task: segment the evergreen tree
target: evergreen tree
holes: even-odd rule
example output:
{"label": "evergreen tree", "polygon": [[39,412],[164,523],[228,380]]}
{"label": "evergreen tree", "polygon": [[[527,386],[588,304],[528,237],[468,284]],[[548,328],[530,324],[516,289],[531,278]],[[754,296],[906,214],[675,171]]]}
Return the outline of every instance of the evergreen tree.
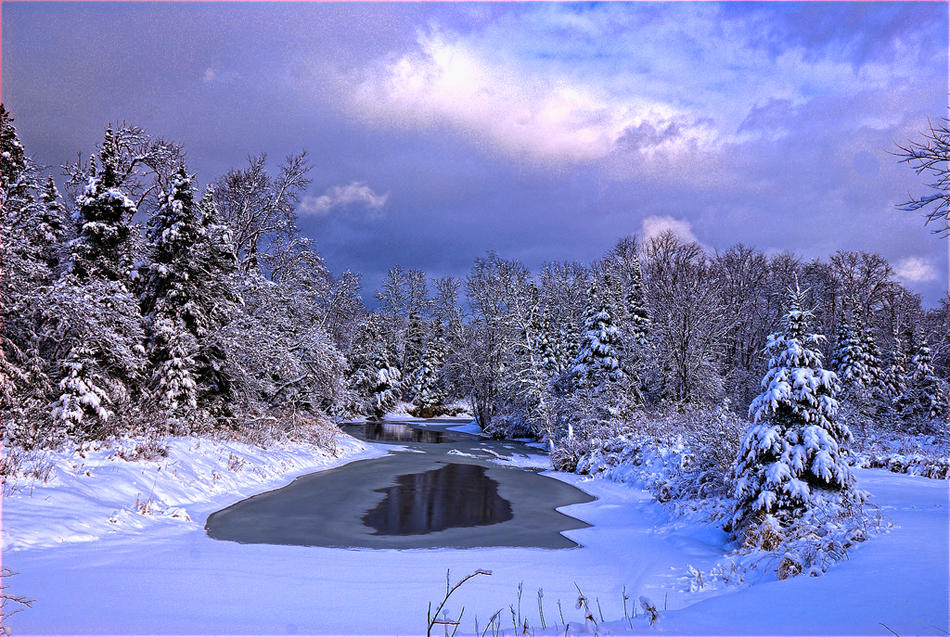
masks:
{"label": "evergreen tree", "polygon": [[564,359],[558,338],[553,335],[550,313],[547,307],[544,307],[541,312],[537,327],[538,335],[538,354],[541,360],[543,367],[550,376],[556,376],[564,371]]}
{"label": "evergreen tree", "polygon": [[844,387],[850,389],[863,390],[871,385],[870,372],[868,366],[868,356],[865,348],[863,323],[859,317],[852,315],[842,320],[837,336],[835,349],[832,358],[833,368]]}
{"label": "evergreen tree", "polygon": [[44,244],[36,236],[36,223],[40,217],[42,206],[37,197],[36,167],[26,155],[13,125],[13,116],[0,104],[0,331],[0,406],[5,417],[4,428],[8,428],[27,418],[26,412],[39,404],[47,404],[51,398],[46,391],[50,388],[48,364],[40,351],[42,311],[49,296],[48,289],[52,274],[44,258]]}
{"label": "evergreen tree", "polygon": [[820,347],[823,336],[806,332],[811,312],[803,309],[804,295],[796,285],[790,292],[790,307],[786,316],[784,332],[769,335],[767,348],[770,355],[769,368],[762,382],[764,390],[749,406],[755,423],[744,438],[733,470],[737,478],[733,529],[745,528],[756,515],[776,515],[781,522],[796,515],[809,505],[815,488],[837,491],[850,490],[854,479],[838,446],[852,437],[846,426],[836,421],[838,382],[835,372],[822,369]]}
{"label": "evergreen tree", "polygon": [[139,298],[145,324],[150,372],[150,385],[153,395],[169,416],[175,418],[193,418],[197,407],[197,387],[195,358],[198,348],[198,338],[206,334],[210,323],[209,308],[204,302],[202,286],[206,274],[199,250],[207,246],[200,211],[194,200],[194,193],[190,177],[182,165],[176,173],[172,191],[149,221],[148,236],[151,248],[148,264],[142,266],[137,273],[140,291]]}
{"label": "evergreen tree", "polygon": [[412,402],[415,396],[414,389],[414,381],[422,366],[424,355],[427,350],[425,341],[426,335],[423,322],[416,311],[412,310],[409,316],[402,369],[405,373],[406,384],[404,395],[405,400]]}
{"label": "evergreen tree", "polygon": [[444,333],[441,323],[437,321],[432,339],[422,359],[422,363],[415,375],[411,393],[413,397],[412,402],[418,409],[418,414],[424,417],[430,417],[434,409],[440,405],[445,399],[445,393],[438,388],[439,373],[445,358],[446,352]]}
{"label": "evergreen tree", "polygon": [[193,253],[198,264],[194,272],[198,282],[193,287],[195,305],[203,308],[202,316],[205,320],[196,325],[195,335],[198,340],[198,350],[195,356],[195,374],[198,384],[199,403],[216,415],[227,416],[231,415],[234,389],[227,359],[228,344],[221,331],[237,313],[242,300],[236,286],[235,278],[238,271],[238,258],[230,229],[219,213],[213,198],[213,191],[209,186],[199,203],[199,213],[201,228]]}
{"label": "evergreen tree", "polygon": [[131,269],[128,241],[130,237],[130,222],[136,211],[135,205],[121,190],[117,175],[118,149],[112,130],[108,128],[99,154],[100,166],[89,179],[78,201],[79,208],[76,214],[76,238],[70,242],[70,272],[77,281],[85,282],[91,279],[126,282]]}
{"label": "evergreen tree", "polygon": [[[585,318],[583,335],[579,350],[571,369],[575,386],[597,386],[604,380],[616,381],[620,379],[622,372],[620,366],[618,349],[619,333],[612,320],[607,299],[598,295],[596,284],[592,282],[588,291],[588,305]],[[609,279],[605,275],[605,283],[609,283]]]}
{"label": "evergreen tree", "polygon": [[35,227],[35,240],[42,246],[41,250],[48,267],[53,271],[58,267],[60,259],[60,247],[66,235],[67,214],[52,176],[48,176],[44,186],[41,198],[43,206],[39,207]]}
{"label": "evergreen tree", "polygon": [[874,393],[879,393],[884,391],[884,380],[885,376],[884,365],[880,348],[872,325],[862,323],[862,345],[867,373],[866,386]]}
{"label": "evergreen tree", "polygon": [[53,419],[65,433],[72,435],[88,434],[95,423],[105,423],[114,415],[106,406],[110,401],[108,393],[102,386],[104,380],[95,373],[91,363],[95,358],[95,353],[86,345],[78,345],[71,350],[63,363],[65,374],[59,384],[62,393],[53,405],[51,413]]}
{"label": "evergreen tree", "polygon": [[931,351],[926,339],[919,331],[915,331],[911,340],[911,355],[909,369],[906,378],[906,388],[898,400],[897,405],[905,420],[922,424],[928,423],[943,416],[947,408],[947,393],[939,379],[935,376]]}
{"label": "evergreen tree", "polygon": [[351,407],[355,411],[380,417],[386,414],[398,403],[400,396],[401,374],[395,363],[396,359],[395,350],[379,337],[383,326],[383,320],[378,314],[372,313],[360,324],[350,357],[350,368],[348,374],[348,387],[354,395],[355,401]]}
{"label": "evergreen tree", "polygon": [[24,178],[30,177],[27,170],[28,160],[13,123],[14,119],[4,105],[0,104],[0,192],[4,196],[0,203],[5,205],[7,200],[21,193],[31,186]]}
{"label": "evergreen tree", "polygon": [[896,324],[892,333],[892,345],[888,363],[884,370],[883,385],[887,399],[894,401],[903,395],[906,388],[907,358]]}
{"label": "evergreen tree", "polygon": [[626,297],[626,306],[629,316],[629,327],[634,343],[641,347],[646,347],[648,343],[648,332],[651,321],[645,298],[643,287],[643,278],[639,260],[634,254],[633,261],[633,268]]}

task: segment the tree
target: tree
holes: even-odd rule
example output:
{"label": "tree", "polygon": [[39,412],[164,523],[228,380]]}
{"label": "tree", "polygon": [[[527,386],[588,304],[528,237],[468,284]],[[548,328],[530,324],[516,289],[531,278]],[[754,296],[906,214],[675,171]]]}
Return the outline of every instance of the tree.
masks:
{"label": "tree", "polygon": [[378,338],[384,319],[378,313],[369,313],[359,327],[350,356],[347,384],[355,399],[351,409],[356,412],[381,417],[387,413],[398,403],[401,393],[401,373],[396,365],[395,354],[390,344]]}
{"label": "tree", "polygon": [[[588,292],[588,306],[580,348],[571,369],[575,386],[595,387],[606,381],[619,381],[623,373],[619,358],[619,332],[613,322],[606,296],[598,293],[597,286],[592,282]],[[604,276],[604,289],[610,284],[609,276]]]}
{"label": "tree", "polygon": [[13,422],[3,422],[7,431],[26,418],[25,413],[37,404],[47,404],[49,399],[46,390],[51,386],[47,374],[49,366],[40,349],[41,322],[42,310],[49,298],[48,287],[53,276],[46,259],[47,245],[38,226],[43,213],[43,205],[38,201],[36,171],[32,161],[27,157],[16,132],[11,114],[0,104],[0,301],[0,403],[5,419],[9,417]]}
{"label": "tree", "polygon": [[721,310],[708,259],[702,247],[695,242],[683,243],[669,230],[647,241],[645,248],[644,271],[649,304],[653,311],[651,327],[660,369],[658,378],[649,385],[658,394],[657,398],[673,403],[717,401],[723,392],[721,373],[719,368],[720,342],[729,325]]}
{"label": "tree", "polygon": [[130,223],[137,210],[135,204],[119,187],[118,163],[118,149],[111,126],[106,131],[99,155],[99,168],[89,177],[78,203],[76,237],[70,242],[70,273],[77,282],[86,282],[92,279],[99,279],[124,283],[128,280],[132,265],[129,250]]}
{"label": "tree", "polygon": [[421,364],[415,373],[410,393],[412,397],[412,403],[417,407],[417,414],[423,417],[430,417],[436,415],[435,411],[445,398],[445,394],[438,386],[440,369],[445,359],[445,342],[441,323],[436,322],[432,337],[421,360]]}
{"label": "tree", "polygon": [[905,420],[926,427],[932,421],[942,417],[947,409],[947,394],[939,379],[934,375],[932,354],[926,339],[919,331],[913,331],[911,339],[911,348],[910,363],[903,394],[897,399],[897,405]]}
{"label": "tree", "polygon": [[50,270],[55,271],[59,264],[61,246],[66,235],[67,223],[67,214],[52,176],[48,176],[45,183],[41,199],[43,204],[39,209],[35,227],[35,239],[42,247],[43,256]]}
{"label": "tree", "polygon": [[209,326],[211,308],[203,303],[201,286],[205,278],[198,250],[209,243],[202,237],[204,230],[191,179],[183,164],[176,173],[174,185],[165,203],[149,220],[148,234],[151,250],[148,263],[139,268],[137,278],[141,281],[139,297],[146,330],[151,390],[158,403],[173,420],[192,419],[196,416],[198,387],[195,376],[195,358],[198,348],[198,338],[205,335]]}
{"label": "tree", "polygon": [[412,402],[415,396],[415,382],[423,364],[424,356],[427,350],[426,341],[426,331],[422,320],[416,310],[410,312],[406,336],[406,340],[402,365],[399,367],[404,371],[405,381],[405,390],[403,398],[408,401]]}
{"label": "tree", "polygon": [[909,164],[918,175],[927,174],[933,181],[927,184],[928,192],[919,196],[912,196],[905,202],[897,206],[899,210],[907,212],[922,212],[925,216],[925,224],[936,223],[935,233],[945,237],[950,231],[950,217],[947,212],[950,207],[950,178],[948,171],[950,160],[950,120],[943,118],[936,126],[931,122],[928,130],[921,133],[922,139],[909,141],[906,145],[898,145],[898,154],[901,162]]}
{"label": "tree", "polygon": [[51,414],[54,421],[60,425],[67,434],[73,435],[83,433],[88,433],[90,420],[106,423],[114,414],[105,406],[111,402],[107,392],[100,385],[104,383],[91,368],[90,362],[95,359],[94,352],[84,345],[80,345],[71,350],[63,365],[66,370],[66,374],[59,384],[62,393],[53,405]]}
{"label": "tree", "polygon": [[640,347],[646,347],[648,343],[648,332],[651,321],[649,311],[647,307],[643,286],[643,278],[639,259],[633,254],[633,268],[626,296],[626,307],[629,318],[629,328],[634,343]]}
{"label": "tree", "polygon": [[861,390],[868,388],[871,384],[870,372],[868,365],[868,358],[863,339],[863,324],[857,316],[848,316],[843,319],[839,327],[834,350],[830,365],[846,389],[854,388]]}
{"label": "tree", "polygon": [[840,450],[840,445],[852,438],[848,427],[836,421],[838,380],[834,372],[822,368],[820,348],[823,337],[806,331],[813,312],[803,309],[804,295],[797,286],[789,291],[789,307],[783,332],[770,335],[768,340],[769,368],[762,382],[764,390],[751,404],[749,411],[755,422],[743,439],[733,471],[737,478],[735,495],[736,501],[732,525],[734,529],[744,529],[757,516],[776,516],[780,522],[787,522],[812,504],[814,490],[850,491],[854,480]]}
{"label": "tree", "polygon": [[267,249],[270,242],[279,237],[292,238],[296,232],[296,206],[310,182],[308,175],[311,168],[306,152],[286,157],[276,176],[271,176],[266,170],[266,154],[249,157],[247,167],[241,170],[231,170],[214,183],[214,198],[217,207],[232,230],[232,239],[236,249],[241,269],[246,273],[258,266],[260,252]]}

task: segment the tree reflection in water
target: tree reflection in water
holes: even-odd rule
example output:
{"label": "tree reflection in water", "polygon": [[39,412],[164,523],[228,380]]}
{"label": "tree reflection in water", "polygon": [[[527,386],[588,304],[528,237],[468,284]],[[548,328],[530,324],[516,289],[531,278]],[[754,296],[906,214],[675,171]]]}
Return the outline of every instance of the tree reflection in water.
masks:
{"label": "tree reflection in water", "polygon": [[397,485],[377,490],[387,495],[382,502],[363,516],[363,523],[377,530],[374,535],[408,535],[429,533],[453,527],[464,527],[495,524],[512,519],[511,503],[497,494],[497,481],[486,476],[484,466],[450,463],[438,469],[397,476]]}

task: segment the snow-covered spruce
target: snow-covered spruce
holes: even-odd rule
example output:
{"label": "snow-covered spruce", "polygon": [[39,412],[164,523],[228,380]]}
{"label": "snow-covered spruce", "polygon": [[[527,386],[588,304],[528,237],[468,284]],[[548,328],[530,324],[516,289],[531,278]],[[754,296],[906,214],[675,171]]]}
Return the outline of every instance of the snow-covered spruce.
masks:
{"label": "snow-covered spruce", "polygon": [[[595,387],[606,381],[615,381],[620,379],[622,372],[620,365],[618,346],[619,342],[619,332],[613,321],[605,294],[598,294],[596,283],[592,281],[588,290],[588,305],[584,323],[584,329],[579,351],[573,363],[571,370],[575,386]],[[609,288],[609,279],[605,274],[604,291]]]}
{"label": "snow-covered spruce", "polygon": [[744,437],[734,468],[736,477],[735,508],[731,527],[739,533],[746,533],[753,524],[775,517],[779,524],[787,525],[814,504],[818,491],[850,492],[854,479],[838,446],[852,437],[848,428],[836,420],[837,403],[836,396],[840,386],[835,373],[822,368],[819,348],[823,336],[806,332],[812,312],[803,308],[804,295],[797,285],[789,291],[789,307],[783,332],[770,335],[767,348],[770,354],[769,368],[762,382],[764,390],[750,405],[750,413],[755,423]]}
{"label": "snow-covered spruce", "polygon": [[917,330],[910,334],[910,361],[904,383],[904,391],[897,401],[897,407],[904,419],[922,429],[928,428],[934,421],[945,420],[947,411],[947,394],[946,385],[935,376],[932,352],[924,335]]}
{"label": "snow-covered spruce", "polygon": [[79,283],[98,278],[104,280],[126,282],[131,269],[130,240],[131,229],[129,225],[136,212],[135,204],[120,187],[118,173],[118,148],[111,126],[106,132],[99,155],[100,168],[92,165],[93,174],[89,178],[77,202],[78,208],[75,214],[77,235],[70,243],[70,273]]}
{"label": "snow-covered spruce", "polygon": [[354,399],[348,410],[357,414],[369,414],[379,417],[391,410],[401,398],[401,373],[396,364],[396,355],[384,340],[378,337],[383,331],[383,318],[377,314],[370,314],[361,324],[349,357],[350,365],[347,384]]}
{"label": "snow-covered spruce", "polygon": [[199,407],[205,414],[214,403],[228,400],[229,383],[220,381],[214,371],[222,366],[223,353],[213,346],[211,339],[229,317],[236,298],[227,280],[235,268],[233,249],[222,245],[222,234],[218,229],[217,214],[209,191],[199,203],[195,201],[191,177],[182,164],[176,172],[172,191],[149,221],[148,236],[151,249],[147,262],[139,265],[136,272],[137,288],[146,331],[149,387],[155,401],[166,415],[170,424],[196,419]]}
{"label": "snow-covered spruce", "polygon": [[422,357],[420,365],[415,374],[410,393],[417,414],[422,417],[429,417],[434,414],[445,398],[445,393],[439,386],[439,373],[445,358],[446,350],[443,328],[440,321],[436,320],[432,337],[428,344]]}

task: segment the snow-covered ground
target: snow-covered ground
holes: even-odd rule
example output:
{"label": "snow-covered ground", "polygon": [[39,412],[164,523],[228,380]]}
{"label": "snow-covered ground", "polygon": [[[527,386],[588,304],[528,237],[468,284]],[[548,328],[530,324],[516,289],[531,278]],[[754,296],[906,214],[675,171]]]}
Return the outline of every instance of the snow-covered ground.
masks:
{"label": "snow-covered ground", "polygon": [[[276,443],[266,450],[244,443],[198,438],[169,438],[154,446],[136,438],[59,452],[45,452],[43,462],[52,466],[46,481],[22,477],[9,481],[2,502],[2,545],[4,552],[27,548],[51,547],[74,542],[89,542],[117,534],[127,537],[131,531],[147,537],[161,527],[201,529],[205,517],[225,503],[284,485],[297,475],[334,467],[354,460],[382,456],[386,452],[346,435],[336,435],[335,452],[297,443]],[[163,454],[154,452],[161,446]]]}
{"label": "snow-covered ground", "polygon": [[[512,627],[509,604],[517,610],[517,585],[523,581],[522,613],[536,633],[564,634],[557,601],[574,632],[595,630],[576,607],[577,585],[588,598],[595,619],[606,618],[600,634],[635,631],[680,634],[786,633],[890,634],[882,624],[900,634],[947,634],[947,482],[874,470],[858,470],[859,482],[896,526],[890,533],[873,538],[822,577],[759,582],[750,586],[697,588],[690,568],[708,574],[730,549],[726,535],[713,524],[673,520],[671,508],[634,486],[569,474],[548,473],[598,497],[596,501],[560,509],[594,526],[564,533],[583,546],[565,550],[514,548],[403,551],[236,544],[212,540],[202,531],[206,515],[247,495],[285,484],[297,474],[383,453],[384,447],[341,438],[342,453],[337,459],[309,450],[291,448],[263,451],[252,447],[173,440],[161,471],[147,463],[127,463],[91,453],[76,467],[57,466],[54,482],[4,498],[4,565],[20,573],[10,580],[10,591],[36,599],[33,608],[13,616],[8,623],[16,633],[229,634],[424,634],[427,603],[440,601],[448,567],[454,580],[480,568],[493,572],[469,581],[448,603],[453,616],[466,606],[460,633],[473,633],[476,615],[482,628],[495,610],[504,609],[502,626]],[[660,618],[651,628],[641,615],[630,624],[623,621],[622,590],[633,600],[645,595],[659,608]],[[162,516],[134,514],[135,501],[149,496]],[[229,453],[244,459],[250,466],[232,473],[221,470],[232,462]],[[546,457],[531,455],[509,464],[544,466]],[[548,631],[540,631],[537,593],[540,588]],[[191,519],[170,516],[177,507]],[[118,511],[120,523],[108,522]]]}

